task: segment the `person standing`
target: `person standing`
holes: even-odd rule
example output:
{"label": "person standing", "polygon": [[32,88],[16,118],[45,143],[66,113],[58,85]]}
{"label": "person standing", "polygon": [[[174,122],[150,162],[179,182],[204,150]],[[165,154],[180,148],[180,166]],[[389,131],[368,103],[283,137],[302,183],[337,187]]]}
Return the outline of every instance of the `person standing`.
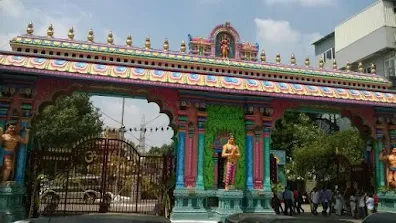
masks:
{"label": "person standing", "polygon": [[290,189],[290,187],[286,187],[282,195],[285,205],[284,214],[292,216],[293,214],[293,197],[294,197],[293,193]]}
{"label": "person standing", "polygon": [[319,202],[319,193],[317,189],[318,188],[314,188],[314,189],[312,193],[312,197],[311,197],[313,208],[313,214],[317,215],[317,210]]}
{"label": "person standing", "polygon": [[352,193],[349,199],[350,204],[351,214],[353,218],[356,218],[356,207],[357,197],[353,194],[355,193]]}
{"label": "person standing", "polygon": [[339,191],[337,191],[335,197],[336,203],[335,201],[335,206],[334,208],[337,216],[341,216],[342,215],[342,211],[343,207],[342,202],[341,195]]}
{"label": "person standing", "polygon": [[366,198],[366,203],[368,214],[369,215],[373,214],[375,210],[374,204],[374,200],[371,193],[368,196],[367,200]]}
{"label": "person standing", "polygon": [[360,192],[358,198],[359,215],[360,218],[364,219],[366,216],[366,197],[364,193],[362,192]]}

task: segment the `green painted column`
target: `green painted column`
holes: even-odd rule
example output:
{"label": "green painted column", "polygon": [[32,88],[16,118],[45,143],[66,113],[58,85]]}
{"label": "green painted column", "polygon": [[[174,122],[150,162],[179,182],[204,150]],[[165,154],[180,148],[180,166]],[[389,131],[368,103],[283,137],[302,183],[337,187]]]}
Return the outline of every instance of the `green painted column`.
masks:
{"label": "green painted column", "polygon": [[375,161],[376,169],[375,167],[376,177],[376,183],[377,187],[381,187],[385,186],[384,161],[379,160],[379,156],[381,152],[384,148],[383,142],[384,134],[383,129],[377,128],[376,131],[376,137],[377,137],[375,153]]}
{"label": "green painted column", "polygon": [[263,190],[266,192],[270,192],[271,190],[270,171],[270,132],[270,128],[266,127],[264,129],[264,173]]}
{"label": "green painted column", "polygon": [[196,189],[203,190],[204,188],[203,176],[204,158],[205,130],[206,115],[204,116],[199,116],[198,119],[198,144],[197,149],[198,147],[197,155],[198,159],[197,164],[197,174],[196,185]]}

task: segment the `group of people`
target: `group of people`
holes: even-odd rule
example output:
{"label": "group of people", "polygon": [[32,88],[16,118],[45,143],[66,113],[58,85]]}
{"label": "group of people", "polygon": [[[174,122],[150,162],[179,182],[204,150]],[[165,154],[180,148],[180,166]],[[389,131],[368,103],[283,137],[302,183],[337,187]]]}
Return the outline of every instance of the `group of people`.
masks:
{"label": "group of people", "polygon": [[[311,212],[315,215],[319,214],[317,210],[319,205],[323,206],[322,207],[322,215],[326,216],[334,213],[339,216],[344,215],[347,210],[349,210],[353,218],[364,218],[368,215],[376,212],[377,207],[379,200],[375,194],[371,193],[367,193],[363,191],[353,191],[349,192],[350,196],[349,197],[337,190],[334,192],[329,188],[324,188],[324,187],[320,190],[314,188],[310,194]],[[345,201],[345,196],[347,198]]]}
{"label": "group of people", "polygon": [[[360,218],[362,219],[371,214],[376,212],[379,199],[374,193],[367,193],[362,190],[358,191],[348,191],[350,196],[346,196],[347,193],[344,194],[337,190],[331,190],[330,187],[324,187],[320,189],[314,188],[309,195],[307,193],[296,190],[292,191],[290,187],[288,187],[280,194],[274,193],[272,201],[272,206],[276,214],[292,215],[297,214],[304,213],[304,209],[302,208],[302,204],[309,203],[311,208],[311,213],[318,216],[318,209],[320,205],[322,208],[321,214],[324,216],[328,216],[334,213],[339,216],[345,215],[346,211],[350,211],[352,217],[357,219]],[[284,208],[282,205],[284,202]]]}
{"label": "group of people", "polygon": [[[272,206],[277,215],[278,214],[284,213],[286,215],[292,215],[297,214],[304,213],[304,208],[303,210],[302,205],[307,196],[306,194],[297,190],[292,191],[290,187],[287,187],[282,193],[281,195],[280,195],[276,193],[273,194],[272,202]],[[284,209],[282,206],[282,201],[284,204]]]}

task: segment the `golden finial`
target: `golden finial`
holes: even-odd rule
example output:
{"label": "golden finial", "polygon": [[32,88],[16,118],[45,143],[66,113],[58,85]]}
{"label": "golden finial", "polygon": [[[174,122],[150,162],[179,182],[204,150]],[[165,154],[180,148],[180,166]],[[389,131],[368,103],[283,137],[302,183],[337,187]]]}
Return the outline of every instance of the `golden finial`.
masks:
{"label": "golden finial", "polygon": [[150,37],[146,37],[145,43],[145,47],[146,49],[150,49],[151,47],[151,42]]}
{"label": "golden finial", "polygon": [[27,30],[26,31],[28,35],[32,35],[34,31],[33,27],[33,23],[31,22],[30,22],[27,27]]}
{"label": "golden finial", "polygon": [[54,25],[50,24],[47,30],[47,37],[48,37],[52,38],[54,34],[54,31],[53,26]]}
{"label": "golden finial", "polygon": [[73,40],[75,35],[74,34],[74,29],[75,28],[71,27],[70,26],[68,34],[68,38],[71,40]]}
{"label": "golden finial", "polygon": [[337,63],[335,58],[333,61],[333,69],[336,70],[337,70]]}
{"label": "golden finial", "polygon": [[112,45],[114,41],[113,35],[111,31],[108,33],[107,42],[108,44]]}
{"label": "golden finial", "polygon": [[183,41],[182,40],[180,47],[180,51],[183,53],[187,52],[186,51],[186,43]]}
{"label": "golden finial", "polygon": [[126,42],[126,43],[128,47],[132,46],[132,36],[130,35],[128,35]]}
{"label": "golden finial", "polygon": [[324,66],[324,61],[323,57],[320,57],[319,62],[319,68],[323,68]]}
{"label": "golden finial", "polygon": [[92,29],[90,29],[88,34],[87,39],[89,42],[93,42],[94,40],[94,33]]}
{"label": "golden finial", "polygon": [[351,63],[348,61],[347,60],[346,67],[347,72],[350,72],[351,70]]}
{"label": "golden finial", "polygon": [[371,65],[371,72],[372,74],[376,74],[376,66],[373,62]]}
{"label": "golden finial", "polygon": [[279,64],[281,63],[281,58],[280,53],[277,53],[276,56],[276,63]]}
{"label": "golden finial", "polygon": [[305,60],[305,66],[308,67],[310,66],[310,58],[307,56]]}
{"label": "golden finial", "polygon": [[169,42],[167,38],[164,40],[163,46],[163,50],[165,51],[168,51],[169,49]]}
{"label": "golden finial", "polygon": [[296,65],[296,59],[294,54],[292,52],[291,56],[291,60],[290,58],[291,65]]}
{"label": "golden finial", "polygon": [[266,54],[264,50],[262,50],[260,55],[260,59],[262,62],[266,62]]}
{"label": "golden finial", "polygon": [[358,65],[358,72],[363,73],[364,73],[364,67],[362,62],[359,62]]}

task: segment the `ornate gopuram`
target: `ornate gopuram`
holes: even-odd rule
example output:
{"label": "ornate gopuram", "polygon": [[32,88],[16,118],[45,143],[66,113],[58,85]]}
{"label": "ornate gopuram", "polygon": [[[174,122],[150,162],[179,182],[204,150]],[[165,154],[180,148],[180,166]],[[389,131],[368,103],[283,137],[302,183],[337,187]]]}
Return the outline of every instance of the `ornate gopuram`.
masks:
{"label": "ornate gopuram", "polygon": [[[270,165],[271,159],[271,145],[271,135],[275,121],[282,118],[285,111],[309,109],[324,113],[328,112],[337,113],[350,119],[353,125],[359,129],[367,142],[373,144],[365,153],[365,157],[375,169],[375,186],[381,199],[379,210],[396,210],[395,173],[394,154],[391,149],[396,147],[396,94],[388,89],[392,84],[383,77],[376,75],[374,64],[370,65],[372,73],[364,73],[365,65],[359,63],[358,72],[351,71],[348,64],[346,70],[338,70],[336,61],[333,62],[333,69],[325,69],[323,60],[319,60],[319,66],[315,68],[307,57],[304,64],[297,64],[293,54],[283,63],[280,55],[276,54],[274,63],[268,62],[265,52],[256,44],[243,42],[236,29],[228,22],[215,27],[207,39],[188,35],[188,41],[180,43],[180,50],[171,51],[169,40],[164,40],[163,49],[152,49],[149,36],[141,46],[132,42],[132,36],[127,36],[125,44],[115,45],[112,32],[108,34],[107,43],[96,43],[93,29],[88,31],[86,40],[75,40],[73,27],[69,31],[68,36],[56,36],[56,27],[49,26],[47,34],[35,35],[33,24],[29,24],[25,35],[15,37],[10,42],[12,51],[0,51],[1,100],[0,124],[4,131],[1,150],[0,167],[2,175],[11,173],[0,185],[0,214],[4,215],[7,222],[24,218],[27,212],[25,185],[26,175],[34,170],[26,168],[32,146],[24,141],[31,117],[39,116],[44,107],[53,103],[58,96],[80,91],[99,94],[128,95],[132,97],[144,97],[159,104],[161,111],[167,113],[175,130],[176,184],[173,194],[175,202],[171,216],[172,221],[194,220],[219,221],[234,213],[273,213],[270,202],[272,197]],[[16,128],[21,139],[14,151],[6,145],[9,123]],[[33,128],[30,140],[35,137]]]}

